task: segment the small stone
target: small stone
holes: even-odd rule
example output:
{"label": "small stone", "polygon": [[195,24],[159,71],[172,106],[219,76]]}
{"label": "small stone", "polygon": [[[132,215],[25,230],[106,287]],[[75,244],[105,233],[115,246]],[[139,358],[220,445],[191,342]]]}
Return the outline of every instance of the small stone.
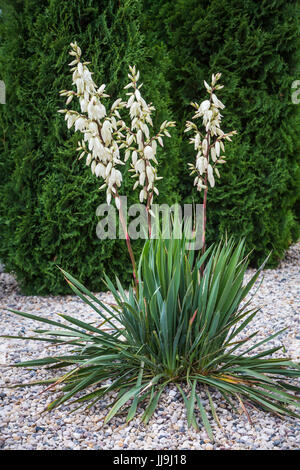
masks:
{"label": "small stone", "polygon": [[69,448],[73,448],[75,447],[75,443],[73,441],[69,440],[65,441],[64,442],[65,446]]}
{"label": "small stone", "polygon": [[[139,406],[136,418],[128,424],[125,417],[114,418],[108,426],[103,424],[109,399],[116,400],[117,395],[113,390],[108,400],[103,399],[88,411],[76,411],[71,415],[67,414],[73,408],[65,404],[42,417],[39,412],[44,410],[50,395],[39,395],[40,386],[15,390],[0,388],[0,412],[0,449],[47,450],[53,449],[86,450],[90,448],[95,450],[156,449],[204,450],[221,449],[237,450],[266,449],[293,450],[299,447],[299,427],[293,418],[279,419],[275,416],[265,412],[256,403],[255,408],[250,408],[254,427],[250,427],[245,417],[233,412],[223,399],[221,394],[212,389],[211,392],[224,433],[214,426],[215,442],[211,442],[202,423],[199,432],[187,428],[185,405],[176,387],[172,385],[162,394],[159,404],[146,429],[140,420],[145,402]],[[298,326],[298,304],[300,296],[300,290],[297,286],[299,277],[300,243],[292,248],[293,257],[286,258],[279,269],[272,269],[264,271],[264,281],[253,301],[255,308],[262,307],[258,314],[240,335],[241,339],[250,335],[255,331],[259,331],[256,340],[260,341],[275,332],[274,318],[279,329],[289,326],[289,330],[270,342],[270,347],[285,343],[286,355],[298,363],[300,336]],[[51,319],[54,313],[64,313],[76,316],[91,324],[98,320],[82,301],[71,295],[65,297],[55,296],[44,297],[36,296],[25,297],[19,294],[9,278],[5,281],[0,272],[0,289],[1,305],[43,316]],[[5,339],[0,349],[0,363],[4,361],[10,363],[20,360],[27,360],[53,354],[51,348],[45,348],[45,343],[33,342],[22,342],[12,339]],[[11,369],[6,368],[1,372],[0,387],[32,380],[46,380],[53,374],[39,368],[34,371],[18,368]],[[27,318],[23,328],[19,318],[13,314],[0,312],[2,335],[22,333],[35,328],[34,322]],[[108,303],[115,302],[109,292],[95,295]],[[209,408],[209,404],[199,386],[199,391],[203,405]],[[245,282],[249,281],[255,270],[246,271]],[[68,346],[62,345],[60,349],[63,355]],[[183,384],[184,391],[189,394],[188,388]],[[262,352],[263,346],[256,352]],[[232,399],[237,407],[239,403]]]}
{"label": "small stone", "polygon": [[40,432],[38,431],[44,432],[45,430],[45,428],[44,427],[36,426],[35,428],[35,432]]}
{"label": "small stone", "polygon": [[211,444],[206,444],[205,449],[206,450],[213,450],[214,448],[215,447]]}

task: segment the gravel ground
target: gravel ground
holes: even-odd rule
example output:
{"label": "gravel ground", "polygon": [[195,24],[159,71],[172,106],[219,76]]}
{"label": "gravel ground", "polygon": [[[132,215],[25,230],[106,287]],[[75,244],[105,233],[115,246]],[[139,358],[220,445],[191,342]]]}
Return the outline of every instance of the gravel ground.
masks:
{"label": "gravel ground", "polygon": [[[300,449],[300,421],[288,417],[283,419],[256,409],[249,409],[253,425],[251,426],[236,404],[239,412],[233,413],[223,401],[218,393],[213,394],[220,421],[226,432],[221,431],[212,419],[210,420],[215,436],[215,442],[211,443],[203,427],[197,432],[187,429],[184,406],[176,388],[170,386],[162,396],[156,412],[147,426],[141,425],[140,418],[142,411],[129,424],[125,423],[124,416],[116,417],[107,425],[101,424],[107,412],[105,401],[99,402],[89,411],[79,410],[70,415],[70,406],[64,406],[49,413],[41,414],[45,407],[54,397],[49,393],[40,394],[42,387],[8,389],[9,384],[31,381],[37,378],[49,378],[49,373],[2,367],[0,384],[0,449],[27,449],[33,450],[68,449],[80,450],[89,449],[133,449],[180,450],[193,449],[197,450],[228,449]],[[299,362],[300,333],[299,329],[300,293],[300,242],[290,248],[284,260],[276,270],[265,270],[263,283],[252,304],[262,306],[261,310],[244,334],[259,330],[257,341],[284,327],[289,328],[271,342],[275,345],[284,344],[288,356]],[[94,321],[95,317],[80,299],[73,295],[41,297],[35,296],[22,296],[13,277],[5,273],[0,273],[0,304],[1,334],[25,336],[31,333],[37,326],[35,322],[20,317],[4,310],[9,307],[51,318],[54,313],[66,313],[87,321]],[[0,343],[0,363],[5,364],[50,354],[50,350],[41,342],[10,340],[1,338]],[[99,293],[103,301],[111,299],[110,293]],[[248,270],[247,279],[254,271]]]}

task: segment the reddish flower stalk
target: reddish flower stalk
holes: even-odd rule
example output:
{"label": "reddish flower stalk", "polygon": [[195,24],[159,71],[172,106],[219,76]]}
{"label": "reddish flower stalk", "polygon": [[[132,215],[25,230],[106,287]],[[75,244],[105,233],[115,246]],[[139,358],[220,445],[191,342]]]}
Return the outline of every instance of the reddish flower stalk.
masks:
{"label": "reddish flower stalk", "polygon": [[[207,212],[207,189],[204,190],[203,209],[203,225],[202,244],[202,256],[205,252],[206,232]],[[207,184],[207,175],[205,179],[205,184]]]}
{"label": "reddish flower stalk", "polygon": [[115,186],[116,192],[114,197],[120,198],[119,199],[120,203],[119,208],[119,218],[122,226],[126,241],[127,247],[131,261],[133,270],[133,277],[135,285],[136,291],[137,296],[138,294],[138,281],[136,268],[136,264],[129,236],[125,219],[122,210],[122,205],[121,200],[116,187]]}
{"label": "reddish flower stalk", "polygon": [[[207,198],[208,186],[207,188],[208,180],[208,176],[206,172],[205,176],[204,185],[207,187],[204,189],[203,208],[203,225],[202,246],[202,256],[205,252],[206,244],[206,233],[207,213]],[[208,143],[206,155],[206,159],[209,160],[210,139],[210,133],[208,132],[206,136],[207,142]],[[203,274],[202,270],[202,266],[201,269],[202,274]]]}

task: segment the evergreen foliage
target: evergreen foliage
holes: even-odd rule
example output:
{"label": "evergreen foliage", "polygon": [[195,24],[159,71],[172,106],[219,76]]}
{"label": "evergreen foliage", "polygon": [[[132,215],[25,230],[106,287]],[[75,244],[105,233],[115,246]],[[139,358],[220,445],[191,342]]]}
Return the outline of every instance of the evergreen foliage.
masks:
{"label": "evergreen foliage", "polygon": [[[300,138],[299,134],[300,116],[300,107],[292,103],[291,98],[293,81],[300,78],[299,58],[300,36],[300,2],[280,0],[257,2],[253,0],[173,0],[161,2],[161,0],[146,0],[147,17],[155,19],[153,43],[164,41],[171,57],[172,67],[168,69],[168,77],[172,85],[173,110],[174,118],[183,128],[185,120],[192,112],[189,102],[204,99],[205,91],[202,82],[214,72],[223,72],[222,83],[226,86],[222,92],[222,100],[225,105],[224,131],[235,128],[238,132],[228,151],[228,163],[223,170],[221,180],[209,194],[208,205],[208,241],[213,242],[224,231],[246,237],[249,249],[254,249],[252,263],[258,265],[272,249],[272,254],[268,266],[275,266],[290,243],[299,237],[299,213],[296,221],[296,206],[299,207],[300,191]],[[186,169],[182,186],[184,201],[191,201],[190,178]],[[185,141],[181,143],[180,153],[188,161],[194,161],[193,149]],[[192,193],[197,201],[198,196]]]}
{"label": "evergreen foliage", "polygon": [[[253,248],[252,263],[257,265],[272,250],[269,267],[276,264],[292,240],[296,240],[299,232],[295,209],[300,200],[300,139],[299,135],[300,107],[291,103],[291,83],[299,78],[300,10],[298,2],[279,0],[257,2],[253,0],[104,0],[100,2],[93,0],[16,0],[12,2],[0,2],[3,11],[0,20],[0,79],[6,83],[6,105],[0,105],[0,258],[9,270],[15,272],[25,293],[67,293],[64,281],[58,273],[56,263],[70,272],[91,290],[100,290],[103,270],[110,276],[116,272],[124,283],[130,279],[130,263],[123,240],[100,241],[96,236],[96,207],[105,200],[94,178],[76,158],[77,137],[67,130],[57,110],[63,106],[57,91],[70,88],[70,76],[67,63],[69,43],[75,40],[83,47],[85,59],[91,61],[96,83],[106,83],[113,100],[127,82],[128,65],[136,64],[141,71],[145,97],[157,107],[157,122],[167,119],[176,120],[178,124],[160,157],[160,174],[165,177],[160,186],[160,203],[176,200],[202,202],[192,189],[186,163],[194,160],[193,151],[182,131],[186,119],[191,116],[190,100],[204,100],[205,92],[202,82],[213,72],[223,72],[222,81],[225,86],[222,100],[226,106],[224,129],[237,129],[238,133],[228,151],[228,162],[208,201],[208,242],[212,242],[227,230],[237,237],[246,236],[249,250]],[[127,179],[123,188],[124,195],[133,182]],[[132,247],[139,252],[142,243],[134,242]]]}
{"label": "evergreen foliage", "polygon": [[[63,118],[56,110],[65,106],[58,90],[71,88],[71,76],[69,72],[69,43],[76,40],[85,52],[85,59],[91,61],[95,80],[99,85],[104,82],[113,101],[118,97],[127,81],[128,64],[135,64],[141,69],[144,86],[143,93],[157,108],[157,123],[170,118],[170,92],[164,76],[169,65],[167,61],[161,64],[159,50],[147,51],[144,34],[140,30],[138,18],[141,14],[141,2],[137,0],[127,0],[119,4],[112,0],[100,2],[85,0],[62,2],[58,0],[27,0],[15,3],[15,8],[4,4],[4,20],[1,24],[1,37],[0,66],[3,79],[7,85],[7,105],[1,107],[2,137],[7,129],[5,147],[1,149],[1,164],[4,174],[1,184],[1,224],[0,257],[5,263],[7,269],[15,272],[25,293],[60,293],[69,292],[56,267],[57,263],[69,270],[93,290],[100,290],[104,270],[111,274],[118,273],[125,282],[130,276],[129,260],[124,240],[112,240],[100,241],[96,236],[97,218],[95,214],[98,204],[105,202],[105,194],[98,191],[97,181],[84,166],[84,161],[76,161],[76,148],[79,134],[74,137],[66,128]],[[162,202],[175,200],[178,186],[178,155],[175,132],[159,155],[161,166],[160,175],[167,176],[159,187]],[[132,180],[127,178],[123,187],[123,194],[131,194]],[[140,252],[141,241],[132,245]],[[138,201],[129,197],[128,204]]]}

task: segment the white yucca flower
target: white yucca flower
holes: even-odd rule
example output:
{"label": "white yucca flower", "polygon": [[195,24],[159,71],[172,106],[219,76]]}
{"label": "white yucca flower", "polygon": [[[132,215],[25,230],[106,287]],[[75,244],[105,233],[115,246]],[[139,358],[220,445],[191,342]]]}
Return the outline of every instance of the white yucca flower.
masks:
{"label": "white yucca flower", "polygon": [[149,145],[144,148],[144,153],[145,157],[149,160],[153,158],[154,154],[152,147],[152,146]]}
{"label": "white yucca flower", "polygon": [[112,127],[110,121],[106,120],[103,124],[101,131],[101,134],[105,144],[109,145],[111,141],[112,137]]}
{"label": "white yucca flower", "polygon": [[106,110],[104,105],[94,96],[93,96],[89,103],[87,108],[88,116],[91,120],[92,119],[101,121],[106,115]]}
{"label": "white yucca flower", "polygon": [[207,191],[207,182],[211,187],[215,187],[215,173],[219,179],[220,175],[217,165],[225,163],[225,156],[220,156],[220,153],[225,151],[223,140],[231,140],[231,136],[237,133],[235,130],[225,134],[220,128],[222,117],[220,110],[224,109],[224,105],[216,96],[215,91],[224,87],[217,83],[222,74],[218,73],[212,76],[211,85],[204,81],[205,88],[209,94],[209,99],[203,101],[200,105],[197,103],[190,103],[197,110],[192,119],[202,118],[202,124],[205,130],[204,136],[200,131],[195,123],[190,121],[186,121],[186,127],[185,132],[193,131],[195,136],[190,139],[190,143],[194,145],[194,148],[197,152],[195,165],[189,164],[190,169],[192,170],[191,174],[197,173],[194,183],[198,191],[204,190]]}
{"label": "white yucca flower", "polygon": [[203,115],[205,112],[209,110],[211,104],[209,100],[206,100],[202,102],[199,108],[199,115]]}
{"label": "white yucca flower", "polygon": [[76,119],[75,124],[75,131],[79,130],[82,131],[86,128],[87,120],[85,118],[81,117],[80,117]]}

